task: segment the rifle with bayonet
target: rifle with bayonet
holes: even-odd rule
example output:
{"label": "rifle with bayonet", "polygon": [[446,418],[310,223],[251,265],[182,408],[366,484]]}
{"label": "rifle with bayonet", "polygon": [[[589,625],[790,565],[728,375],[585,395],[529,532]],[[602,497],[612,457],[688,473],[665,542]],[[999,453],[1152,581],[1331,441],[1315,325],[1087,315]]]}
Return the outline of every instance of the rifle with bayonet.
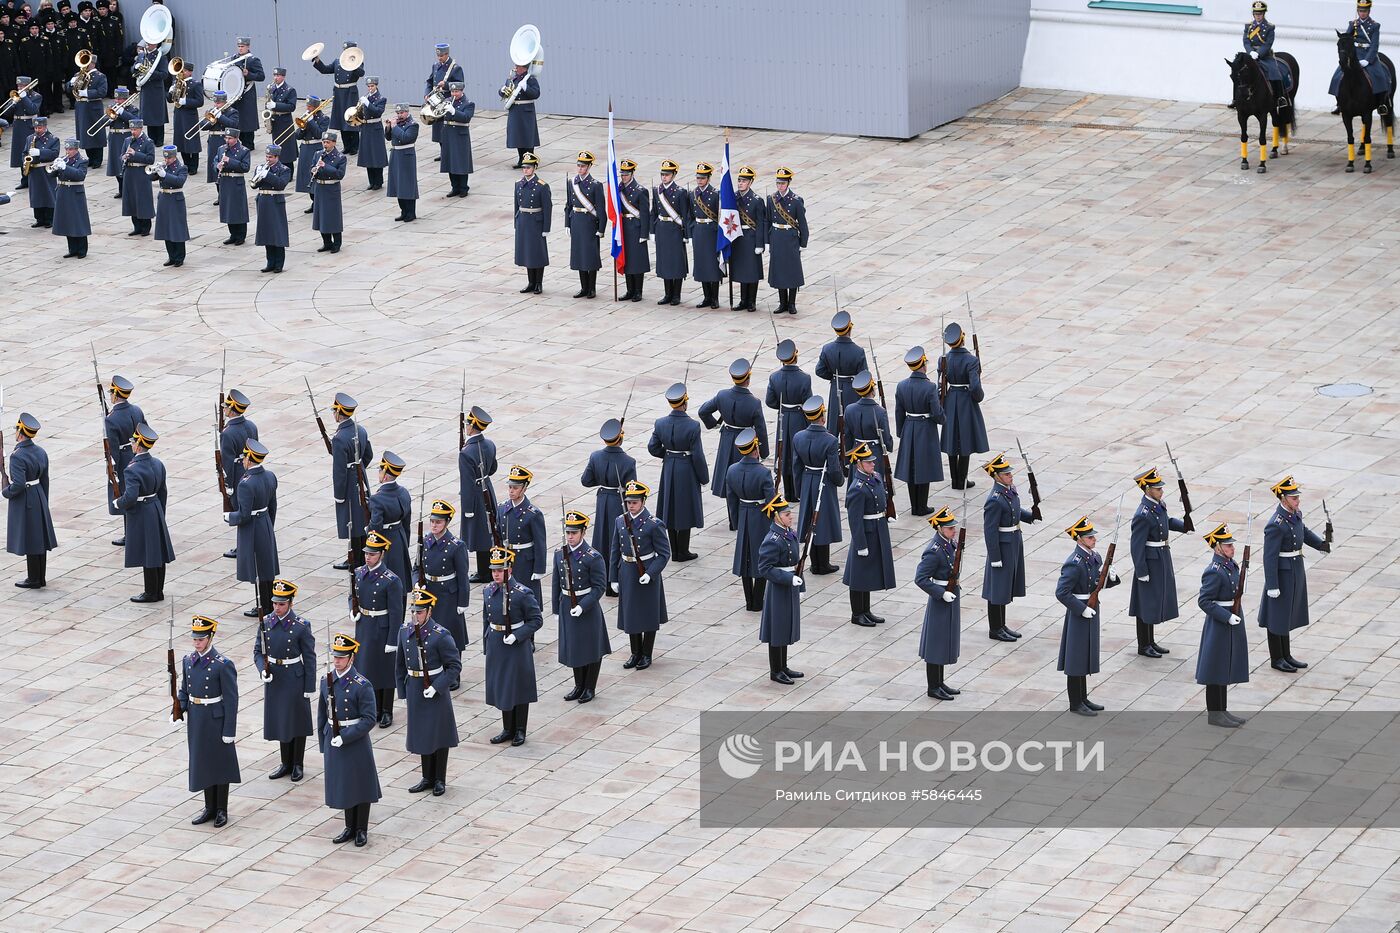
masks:
{"label": "rifle with bayonet", "polygon": [[1121,528],[1121,519],[1123,499],[1126,495],[1126,491],[1120,496],[1115,523],[1114,536],[1106,551],[1100,573],[1094,589],[1087,601],[1087,605],[1096,611],[1098,610],[1100,593],[1105,587],[1109,578],[1111,565],[1114,559],[1119,532]]}
{"label": "rifle with bayonet", "polygon": [[954,560],[948,582],[945,588],[946,592],[955,592],[958,585],[965,546],[967,533],[966,498],[967,500],[966,487],[964,487],[961,519]]}
{"label": "rifle with bayonet", "polygon": [[418,548],[418,586],[426,589],[425,537],[424,524],[424,508],[426,488],[426,471],[423,476],[420,491],[417,528]]}
{"label": "rifle with bayonet", "polygon": [[639,578],[647,572],[641,556],[639,543],[632,520],[631,515],[627,508],[625,498],[622,491],[622,484],[619,471],[615,467],[615,479],[622,508],[622,515],[632,548],[633,562]]}
{"label": "rifle with bayonet", "polygon": [[[331,627],[327,620],[327,671],[326,675],[327,699],[332,727],[333,737],[339,737],[341,729],[336,701],[335,680],[333,672]],[[353,575],[354,571],[352,567],[352,606],[355,602],[354,595]]]}
{"label": "rifle with bayonet", "polygon": [[1032,513],[1034,522],[1042,520],[1040,508],[1041,500],[1035,475],[1032,464],[1026,456],[1018,437],[1016,443],[1023,463],[1025,464],[1028,482],[1032,498]]}
{"label": "rifle with bayonet", "polygon": [[318,427],[324,443],[327,454],[332,454],[332,447],[330,438],[328,434],[318,407],[315,402],[313,393],[309,383],[309,379],[304,377],[308,394],[308,398],[313,407],[313,412]]}
{"label": "rifle with bayonet", "polygon": [[[885,437],[879,436],[882,459],[882,467],[886,488],[886,505],[885,514],[888,519],[896,518],[896,512],[894,504],[894,479]],[[882,381],[879,374],[878,358],[872,340],[869,344],[871,353],[871,357],[875,370],[875,379],[881,406],[885,411],[888,418],[888,409]],[[879,435],[880,427],[877,421],[875,434]]]}
{"label": "rifle with bayonet", "polygon": [[[940,406],[946,406],[946,401],[948,390],[948,378],[946,368],[946,346],[944,346],[939,356],[937,365],[938,387]],[[941,314],[940,319],[939,339],[941,345],[944,325],[944,318]]]}
{"label": "rifle with bayonet", "polygon": [[95,352],[95,345],[90,341],[96,388],[101,406],[103,411],[104,419],[110,414],[106,392],[98,369],[97,356]]}
{"label": "rifle with bayonet", "polygon": [[174,644],[174,626],[175,614],[174,601],[172,598],[167,657],[167,662],[172,709],[171,716],[173,720],[181,720],[185,717],[179,701]]}
{"label": "rifle with bayonet", "polygon": [[0,480],[4,486],[8,487],[11,481],[7,469],[7,459],[4,450],[4,386],[0,384]]}
{"label": "rifle with bayonet", "polygon": [[221,438],[220,434],[216,429],[214,451],[214,461],[216,469],[216,482],[222,501],[224,513],[228,513],[234,511],[232,499],[225,481],[226,475],[221,447]]}
{"label": "rifle with bayonet", "polygon": [[347,517],[347,532],[349,540],[347,546],[347,558],[346,562],[349,566],[350,596],[350,605],[352,620],[358,619],[360,612],[360,604],[358,596],[356,571],[357,565],[363,558],[363,554],[357,555],[355,549],[355,540],[353,534],[353,518]]}
{"label": "rifle with bayonet", "polygon": [[466,440],[466,416],[465,403],[466,381],[467,376],[465,366],[463,372],[461,392],[459,403],[459,449],[465,446]]}
{"label": "rifle with bayonet", "polygon": [[220,384],[217,409],[216,410],[216,421],[219,432],[222,433],[226,425],[225,415],[226,399],[225,388],[226,366],[226,357],[227,353],[226,348],[223,351],[223,362],[221,368]]}
{"label": "rifle with bayonet", "polygon": [[[789,484],[785,483],[785,472],[783,468],[785,443],[784,430],[786,417],[785,410],[785,384],[780,383],[779,404],[777,423],[775,431],[774,460],[773,468],[775,489],[782,491],[784,486]],[[769,319],[773,329],[776,345],[781,345],[781,339],[774,320],[770,315]],[[786,499],[793,491],[789,488],[783,492]]]}
{"label": "rifle with bayonet", "polygon": [[975,322],[970,302],[970,294],[965,291],[965,302],[969,317],[969,321],[973,347],[975,354],[980,363],[980,344],[976,329]]}
{"label": "rifle with bayonet", "polygon": [[1238,618],[1243,619],[1242,602],[1251,553],[1250,539],[1252,532],[1253,515],[1252,510],[1252,488],[1247,501],[1247,519],[1245,543],[1242,559],[1239,564],[1239,577],[1231,610],[1232,614]]}
{"label": "rifle with bayonet", "polygon": [[796,576],[803,577],[812,542],[820,515],[821,497],[819,492],[815,499],[812,514],[805,534],[802,538],[802,550],[795,571]]}
{"label": "rifle with bayonet", "polygon": [[494,545],[498,547],[502,545],[502,540],[498,524],[498,511],[496,498],[488,476],[483,473],[478,477],[477,482],[481,489],[486,511],[488,524]]}
{"label": "rifle with bayonet", "polygon": [[1189,533],[1194,531],[1194,524],[1192,520],[1192,507],[1186,482],[1176,459],[1172,453],[1169,444],[1165,444],[1169,459],[1173,466],[1178,478],[1178,486],[1183,509],[1183,533]]}
{"label": "rifle with bayonet", "polygon": [[355,479],[356,483],[358,496],[362,511],[362,518],[367,526],[369,519],[368,494],[368,481],[362,456],[362,451],[360,441],[360,429],[357,420],[351,418],[352,430]]}
{"label": "rifle with bayonet", "polygon": [[1333,542],[1333,524],[1330,516],[1330,512],[1327,507],[1325,498],[1321,502],[1324,513],[1326,519],[1324,535],[1324,543],[1330,547]]}

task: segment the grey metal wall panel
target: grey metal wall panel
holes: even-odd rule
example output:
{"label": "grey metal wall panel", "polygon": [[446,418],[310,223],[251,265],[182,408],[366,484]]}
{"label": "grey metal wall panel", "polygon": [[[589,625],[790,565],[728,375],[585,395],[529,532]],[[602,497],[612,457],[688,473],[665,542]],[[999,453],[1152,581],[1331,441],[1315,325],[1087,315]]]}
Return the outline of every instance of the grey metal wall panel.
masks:
{"label": "grey metal wall panel", "polygon": [[[542,0],[524,7],[506,4],[455,5],[436,0],[320,0],[240,0],[236,3],[166,0],[177,22],[174,53],[195,62],[197,76],[215,58],[234,49],[233,36],[247,34],[267,69],[282,63],[300,94],[329,92],[331,81],[299,60],[300,51],[314,41],[326,42],[328,61],[348,37],[365,49],[367,72],[383,76],[382,91],[392,100],[420,101],[435,42],[448,41],[465,72],[468,96],[484,109],[500,105],[496,92],[509,72],[508,43],[517,26],[531,21],[541,29],[545,51],[541,113],[605,116],[610,96],[619,119],[753,127],[903,138],[915,135],[1015,86],[1023,53],[1029,0],[871,0],[856,5],[833,0],[771,0],[698,8],[681,0],[581,4],[574,0]],[[995,43],[985,41],[989,21],[998,32]],[[139,15],[128,9],[133,37]],[[1020,21],[1002,23],[1019,9]]]}

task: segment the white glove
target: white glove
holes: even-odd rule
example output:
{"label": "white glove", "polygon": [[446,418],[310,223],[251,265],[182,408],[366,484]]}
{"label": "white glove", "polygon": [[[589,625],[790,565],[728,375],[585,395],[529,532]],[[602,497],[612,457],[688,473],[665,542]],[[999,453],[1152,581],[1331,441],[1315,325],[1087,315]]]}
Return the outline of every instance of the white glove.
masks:
{"label": "white glove", "polygon": [[754,252],[758,255],[762,255],[765,249],[761,246],[756,246]]}
{"label": "white glove", "polygon": [[172,714],[169,718],[169,722],[173,725],[179,722],[176,717]]}
{"label": "white glove", "polygon": [[55,167],[55,171],[61,171],[66,169],[67,165],[66,159],[62,158],[58,158],[52,163]]}
{"label": "white glove", "polygon": [[36,147],[31,147],[28,151],[29,156],[37,158],[40,154],[40,150]]}
{"label": "white glove", "polygon": [[1086,606],[1081,614],[1084,619],[1092,619],[1095,617],[1096,613],[1094,609]]}
{"label": "white glove", "polygon": [[457,613],[461,616],[465,616],[467,612],[467,607],[457,607]]}
{"label": "white glove", "polygon": [[337,735],[332,738],[330,743],[332,747],[338,748],[342,747],[344,743],[342,737]]}
{"label": "white glove", "polygon": [[791,585],[794,587],[802,587],[804,583],[803,578],[799,576],[794,574]]}
{"label": "white glove", "polygon": [[995,568],[1002,568],[1003,564],[1001,561],[995,561],[990,564],[990,567]]}
{"label": "white glove", "polygon": [[540,581],[544,579],[545,574],[541,573],[537,573],[532,576],[533,581]]}
{"label": "white glove", "polygon": [[1362,68],[1367,67],[1369,63],[1368,60],[1362,59],[1358,61]]}
{"label": "white glove", "polygon": [[161,178],[163,178],[166,176],[167,172],[164,166],[158,166],[156,170],[156,175]]}
{"label": "white glove", "polygon": [[360,613],[352,613],[351,616],[352,623],[358,624],[361,617]]}
{"label": "white glove", "polygon": [[271,683],[273,679],[273,675],[271,674],[270,670],[265,670],[261,678],[264,683]]}
{"label": "white glove", "polygon": [[511,633],[506,635],[503,639],[504,644],[511,645],[516,644],[516,639],[515,634]]}
{"label": "white glove", "polygon": [[951,603],[955,601],[957,597],[952,591],[945,590],[942,595],[942,598],[945,603]]}
{"label": "white glove", "polygon": [[384,653],[395,653],[397,650],[397,645],[386,645],[384,649]]}
{"label": "white glove", "polygon": [[1150,575],[1144,575],[1136,578],[1140,582],[1150,582]]}
{"label": "white glove", "polygon": [[223,744],[234,744],[235,738],[231,736],[223,736],[222,739]]}
{"label": "white glove", "polygon": [[610,584],[607,588],[608,593],[614,596],[618,596],[618,589],[616,585]]}
{"label": "white glove", "polygon": [[1117,585],[1121,582],[1117,574],[1110,572],[1108,582],[1112,584]]}
{"label": "white glove", "polygon": [[1258,51],[1250,51],[1250,58],[1257,60],[1259,57]]}
{"label": "white glove", "polygon": [[312,699],[316,697],[316,692],[308,692],[303,694],[304,698],[308,700]]}
{"label": "white glove", "polygon": [[1269,589],[1266,594],[1269,598],[1273,598],[1275,599],[1280,597],[1281,593],[1280,589]]}
{"label": "white glove", "polygon": [[432,699],[436,695],[436,691],[434,686],[430,686],[423,690],[423,695],[425,699]]}
{"label": "white glove", "polygon": [[1242,620],[1240,617],[1231,614],[1229,617],[1229,625],[1237,625],[1241,624]]}
{"label": "white glove", "polygon": [[860,557],[866,557],[870,554],[868,548],[859,549],[856,553]]}
{"label": "white glove", "polygon": [[28,96],[28,91],[22,88],[18,93],[19,98],[22,99]]}
{"label": "white glove", "polygon": [[576,618],[581,616],[583,610],[581,606],[574,606],[570,608],[569,613],[571,617]]}
{"label": "white glove", "polygon": [[85,89],[81,89],[77,91],[77,96],[81,98],[86,98],[88,95],[88,91]]}
{"label": "white glove", "polygon": [[643,585],[649,584],[651,580],[649,573],[643,573],[639,578],[639,583]]}
{"label": "white glove", "polygon": [[231,512],[223,512],[223,520],[227,523],[229,519],[233,513]]}

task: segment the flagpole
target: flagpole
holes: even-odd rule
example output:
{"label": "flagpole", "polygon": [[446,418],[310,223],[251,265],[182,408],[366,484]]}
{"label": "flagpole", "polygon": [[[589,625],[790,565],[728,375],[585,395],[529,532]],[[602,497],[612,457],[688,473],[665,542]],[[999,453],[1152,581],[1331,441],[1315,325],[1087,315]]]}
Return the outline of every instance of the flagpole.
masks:
{"label": "flagpole", "polygon": [[[728,280],[728,302],[730,310],[734,310],[734,292],[732,275],[730,272],[730,260],[726,258],[725,267],[725,275]],[[730,130],[726,126],[725,131],[726,161],[726,169],[730,168],[727,164],[729,138]]]}

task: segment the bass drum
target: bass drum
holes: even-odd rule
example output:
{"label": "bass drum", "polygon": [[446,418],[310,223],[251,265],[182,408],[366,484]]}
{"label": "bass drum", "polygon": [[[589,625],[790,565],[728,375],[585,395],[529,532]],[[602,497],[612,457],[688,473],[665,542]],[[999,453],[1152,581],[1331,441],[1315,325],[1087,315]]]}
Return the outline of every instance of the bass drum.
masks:
{"label": "bass drum", "polygon": [[224,59],[212,63],[205,68],[202,81],[206,97],[212,102],[215,91],[221,90],[225,91],[229,102],[237,101],[244,91],[245,81],[240,65],[227,64]]}

